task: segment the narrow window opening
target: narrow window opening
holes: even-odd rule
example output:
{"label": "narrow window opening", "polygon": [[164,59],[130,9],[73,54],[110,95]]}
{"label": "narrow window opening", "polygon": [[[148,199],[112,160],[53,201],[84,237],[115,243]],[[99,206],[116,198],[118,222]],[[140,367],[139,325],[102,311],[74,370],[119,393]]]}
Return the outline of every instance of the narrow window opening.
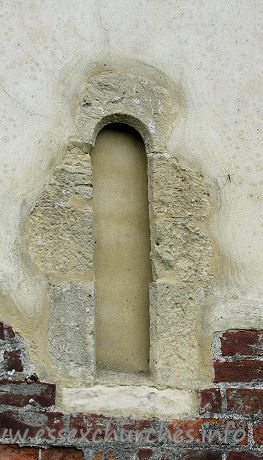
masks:
{"label": "narrow window opening", "polygon": [[124,124],[111,124],[100,131],[91,154],[93,177],[94,235],[94,256],[96,283],[96,349],[97,369],[105,369],[137,373],[142,372],[146,373],[149,369],[149,284],[152,279],[150,256],[150,244],[147,165],[147,159],[144,144],[139,134],[135,130]]}

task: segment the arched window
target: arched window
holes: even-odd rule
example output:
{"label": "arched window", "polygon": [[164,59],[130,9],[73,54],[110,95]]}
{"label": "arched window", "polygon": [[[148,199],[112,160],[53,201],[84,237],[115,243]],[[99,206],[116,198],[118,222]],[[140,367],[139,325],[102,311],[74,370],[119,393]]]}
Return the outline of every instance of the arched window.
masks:
{"label": "arched window", "polygon": [[94,257],[96,288],[96,347],[97,369],[106,369],[119,370],[127,372],[147,372],[149,368],[149,284],[152,280],[150,257],[150,240],[148,194],[147,167],[147,159],[144,144],[139,134],[132,128],[124,124],[111,124],[100,131],[91,155],[93,178],[94,240]]}
{"label": "arched window", "polygon": [[[64,407],[84,408],[90,411],[120,414],[120,391],[126,404],[130,397],[135,415],[149,406],[149,395],[156,394],[160,395],[160,407],[153,398],[149,414],[167,414],[168,406],[184,413],[192,408],[190,389],[196,388],[209,373],[210,359],[207,335],[200,335],[201,325],[200,318],[205,310],[204,300],[210,291],[213,242],[210,238],[208,219],[211,213],[210,191],[201,173],[183,160],[183,151],[170,149],[172,128],[178,126],[180,139],[187,104],[181,89],[160,72],[151,68],[136,75],[103,66],[92,71],[85,81],[65,156],[59,160],[29,217],[27,225],[29,253],[35,265],[45,276],[43,283],[47,287],[45,300],[49,314],[50,357],[56,380],[62,389]],[[162,389],[173,389],[171,404],[164,399]],[[183,391],[182,399],[176,405],[178,391]],[[104,402],[109,401],[108,411]]]}

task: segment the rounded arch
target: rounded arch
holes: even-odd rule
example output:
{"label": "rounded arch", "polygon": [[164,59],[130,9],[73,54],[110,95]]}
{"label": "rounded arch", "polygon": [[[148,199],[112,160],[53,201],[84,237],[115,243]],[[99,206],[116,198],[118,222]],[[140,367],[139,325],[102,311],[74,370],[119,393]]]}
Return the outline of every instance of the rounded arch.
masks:
{"label": "rounded arch", "polygon": [[99,133],[103,128],[113,125],[125,125],[129,128],[133,128],[133,130],[139,134],[144,144],[146,150],[147,145],[147,150],[152,151],[153,142],[152,135],[148,127],[139,119],[131,115],[124,113],[116,113],[109,115],[107,115],[100,120],[97,124],[94,131],[94,141],[93,145],[95,145],[96,140]]}
{"label": "rounded arch", "polygon": [[80,96],[75,131],[71,139],[73,143],[84,146],[87,152],[94,146],[97,135],[104,126],[111,123],[122,123],[130,125],[138,131],[142,137],[145,145],[146,153],[167,153],[166,146],[173,127],[173,123],[182,113],[182,97],[177,87],[164,79],[149,79],[149,77],[122,71],[116,69],[98,66],[88,75]]}

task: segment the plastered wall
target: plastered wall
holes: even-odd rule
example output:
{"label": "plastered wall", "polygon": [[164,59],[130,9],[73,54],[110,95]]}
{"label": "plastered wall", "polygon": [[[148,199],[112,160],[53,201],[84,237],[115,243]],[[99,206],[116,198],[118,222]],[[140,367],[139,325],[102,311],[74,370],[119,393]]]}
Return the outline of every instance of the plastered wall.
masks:
{"label": "plastered wall", "polygon": [[[190,249],[185,246],[173,256],[169,243],[165,242],[165,254],[156,249],[153,255],[154,276],[162,282],[152,290],[152,304],[158,306],[160,295],[164,304],[178,310],[172,336],[165,328],[166,340],[177,336],[175,353],[182,366],[169,384],[173,387],[196,386],[212,379],[210,346],[214,332],[229,329],[262,328],[262,193],[261,112],[262,100],[261,77],[261,30],[262,4],[257,1],[158,2],[97,2],[79,0],[74,2],[5,2],[1,7],[2,22],[1,31],[2,64],[0,69],[2,130],[1,143],[1,236],[0,241],[1,319],[16,328],[26,340],[32,362],[36,365],[40,376],[53,379],[56,356],[49,351],[58,348],[50,327],[50,288],[54,299],[58,297],[57,288],[62,282],[72,283],[72,277],[63,276],[48,266],[48,256],[45,261],[51,282],[47,285],[47,279],[32,260],[25,236],[29,217],[44,189],[53,180],[55,168],[63,162],[74,130],[83,84],[95,69],[112,68],[124,75],[129,73],[141,76],[146,86],[148,81],[164,80],[163,86],[176,89],[175,103],[159,114],[163,124],[162,137],[155,130],[155,141],[169,157],[149,156],[149,170],[156,175],[154,193],[159,213],[168,212],[162,226],[152,225],[153,243],[172,234],[176,248],[180,247],[180,239],[191,241]],[[83,260],[83,270],[79,296],[80,308],[86,298],[94,295],[89,254],[84,251],[80,256]],[[168,210],[187,210],[179,189],[183,189],[192,211],[187,225],[172,226]],[[89,186],[79,194],[85,201],[70,202],[68,225],[73,212],[78,213],[78,219],[85,219],[89,211]],[[200,184],[206,196],[204,216],[192,198]],[[53,323],[63,338],[68,313],[63,309],[64,319],[59,318]],[[90,374],[83,376],[77,365],[68,373],[81,382],[90,380]],[[67,269],[74,278],[75,246]],[[201,258],[196,279],[193,268],[200,254],[205,252],[208,258]],[[186,368],[195,369],[194,378],[183,382]],[[196,227],[199,218],[198,227],[203,229],[196,243],[192,226]],[[83,353],[81,336],[72,354]],[[178,177],[182,177],[182,171],[190,178],[178,186]],[[164,182],[170,184],[174,194],[165,194]],[[169,285],[176,275],[179,279],[176,289]],[[166,362],[159,381],[165,379]],[[185,291],[189,271],[192,277]],[[106,108],[100,105],[100,117]],[[90,357],[85,355],[82,360],[89,361]],[[193,258],[189,267],[189,253]]]}

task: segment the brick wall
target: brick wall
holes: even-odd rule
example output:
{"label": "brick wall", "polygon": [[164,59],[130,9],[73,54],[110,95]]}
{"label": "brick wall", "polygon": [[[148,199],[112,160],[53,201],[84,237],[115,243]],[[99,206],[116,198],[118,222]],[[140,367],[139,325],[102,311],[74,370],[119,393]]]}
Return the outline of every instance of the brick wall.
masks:
{"label": "brick wall", "polygon": [[[0,435],[1,439],[0,452],[0,460],[8,459],[13,460],[31,459],[46,460],[74,460],[139,459],[230,460],[263,458],[263,421],[262,417],[263,399],[263,331],[245,331],[227,332],[216,337],[214,365],[215,376],[212,388],[200,390],[200,417],[195,419],[168,421],[164,423],[155,418],[148,420],[133,420],[129,418],[116,418],[95,414],[63,414],[57,411],[55,405],[55,384],[39,381],[29,361],[24,341],[12,328],[0,323]],[[20,438],[14,438],[19,433]]]}

